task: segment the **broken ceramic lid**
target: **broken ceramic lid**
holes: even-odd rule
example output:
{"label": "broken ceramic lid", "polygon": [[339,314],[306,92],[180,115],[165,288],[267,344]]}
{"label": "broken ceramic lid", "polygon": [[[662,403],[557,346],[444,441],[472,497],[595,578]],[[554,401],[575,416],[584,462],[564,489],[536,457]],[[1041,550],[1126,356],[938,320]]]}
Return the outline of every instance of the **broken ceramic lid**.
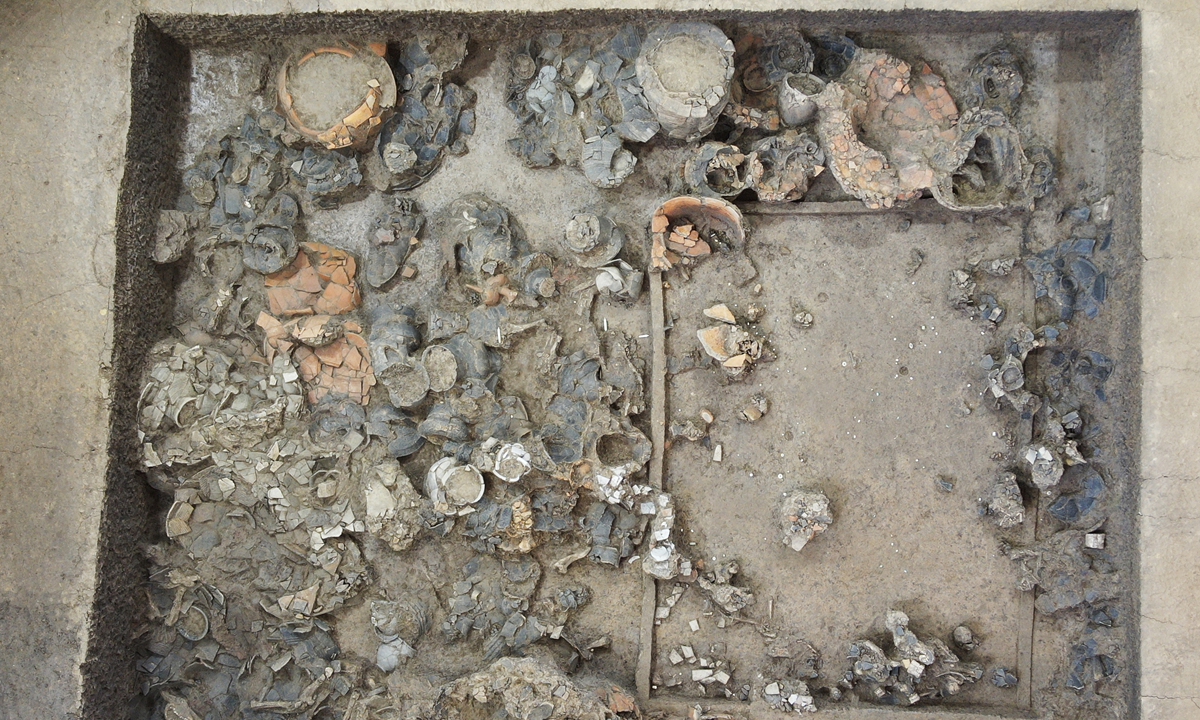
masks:
{"label": "broken ceramic lid", "polygon": [[647,104],[668,136],[690,142],[709,134],[729,99],[730,84],[734,74],[734,44],[714,25],[697,22],[683,22],[659,26],[651,31],[642,45],[636,64],[637,73]]}
{"label": "broken ceramic lid", "polygon": [[737,146],[711,141],[703,144],[688,158],[682,170],[684,184],[690,192],[704,196],[734,198],[746,190],[755,188],[763,172],[763,165],[755,152],[743,153]]}
{"label": "broken ceramic lid", "polygon": [[342,151],[333,151],[312,147],[306,147],[298,159],[293,160],[288,167],[294,181],[303,187],[317,202],[318,206],[330,206],[353,191],[363,180],[357,158]]}
{"label": "broken ceramic lid", "polygon": [[828,498],[823,492],[802,489],[787,494],[780,503],[777,509],[777,521],[782,533],[782,542],[796,552],[802,550],[808,542],[828,528],[833,520]]}
{"label": "broken ceramic lid", "polygon": [[532,469],[531,455],[521,443],[504,443],[496,450],[490,472],[499,479],[508,483],[516,482]]}
{"label": "broken ceramic lid", "polygon": [[444,457],[436,462],[430,467],[425,480],[425,493],[433,501],[435,509],[445,514],[470,512],[469,506],[479,501],[483,496],[485,488],[483,477],[477,468],[468,464],[460,464],[454,457]]}
{"label": "broken ceramic lid", "polygon": [[680,196],[667,201],[657,208],[651,221],[652,239],[650,265],[652,270],[668,270],[676,264],[688,264],[695,258],[710,254],[716,249],[725,250],[741,247],[745,240],[741,212],[731,203],[720,198],[689,196]]}
{"label": "broken ceramic lid", "polygon": [[387,304],[380,304],[372,311],[370,341],[372,359],[376,372],[385,373],[392,365],[409,361],[421,342],[421,335],[414,310],[407,306],[394,307]]}
{"label": "broken ceramic lid", "polygon": [[584,267],[594,268],[605,264],[617,257],[624,245],[626,233],[608,217],[591,214],[576,214],[568,223],[564,230],[564,246],[572,253],[571,257],[573,261]]}
{"label": "broken ceramic lid", "polygon": [[429,379],[429,389],[435,392],[445,392],[454,387],[458,380],[458,362],[456,356],[448,347],[441,345],[430,345],[423,352],[421,356],[421,363],[424,367]]}
{"label": "broken ceramic lid", "polygon": [[307,139],[331,149],[346,148],[365,149],[397,102],[397,92],[394,75],[383,55],[387,50],[382,43],[373,43],[366,47],[343,43],[338,45],[320,47],[295,54],[286,59],[277,76],[278,109],[294,130]]}

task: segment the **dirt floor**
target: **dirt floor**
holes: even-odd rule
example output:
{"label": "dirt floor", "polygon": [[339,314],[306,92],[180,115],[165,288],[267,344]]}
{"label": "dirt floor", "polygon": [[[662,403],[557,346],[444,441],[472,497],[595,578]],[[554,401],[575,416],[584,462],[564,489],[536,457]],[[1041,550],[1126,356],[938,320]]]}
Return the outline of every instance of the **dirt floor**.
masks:
{"label": "dirt floor", "polygon": [[[551,565],[585,545],[572,533],[534,533],[540,578],[528,600],[549,601],[574,588],[590,588],[590,601],[569,614],[563,640],[545,640],[521,651],[568,669],[579,687],[638,687],[638,654],[651,647],[654,698],[685,709],[715,691],[690,679],[696,664],[670,658],[683,645],[729,670],[732,695],[747,684],[757,713],[765,685],[787,673],[763,649],[778,639],[804,639],[820,654],[820,677],[809,684],[824,708],[848,669],[847,648],[858,639],[892,642],[883,622],[888,610],[905,611],[917,636],[948,641],[957,625],[969,625],[981,643],[963,658],[983,666],[983,679],[939,703],[956,708],[1042,712],[1065,718],[1124,717],[1133,661],[1117,657],[1124,670],[1079,694],[1063,683],[1086,633],[1091,603],[1049,617],[1034,611],[1034,593],[1018,590],[1019,569],[1008,550],[1046,539],[1065,526],[1045,514],[1050,501],[1030,486],[1020,451],[1035,431],[1034,421],[994,401],[981,357],[1001,357],[1020,323],[1034,329],[1057,319],[1021,265],[1001,277],[974,271],[977,298],[990,293],[1007,314],[996,324],[951,304],[951,272],[1038,252],[1066,238],[1073,220],[1062,212],[1115,194],[1110,247],[1095,260],[1113,281],[1098,319],[1073,319],[1065,344],[1104,352],[1116,361],[1106,400],[1070,395],[1065,403],[1089,418],[1082,446],[1108,479],[1107,524],[1111,544],[1103,562],[1125,580],[1114,597],[1125,606],[1115,645],[1128,647],[1134,547],[1115,539],[1132,527],[1132,511],[1117,500],[1130,492],[1136,431],[1124,429],[1135,414],[1137,348],[1120,338],[1137,325],[1135,252],[1119,242],[1135,232],[1124,161],[1110,156],[1124,127],[1107,95],[1120,74],[1121,50],[1050,30],[1007,34],[889,34],[855,36],[858,45],[930,62],[958,98],[972,60],[1001,42],[1022,57],[1026,83],[1016,124],[1024,136],[1054,147],[1058,188],[1034,210],[988,215],[954,213],[926,198],[896,209],[869,212],[839,190],[826,172],[805,202],[788,207],[744,202],[746,243],[666,275],[666,426],[714,415],[696,442],[668,434],[663,489],[675,498],[675,544],[703,572],[735,559],[756,602],[732,619],[713,607],[691,578],[658,582],[658,607],[677,585],[685,590],[667,617],[647,628],[642,613],[644,544],[616,568],[582,559],[560,574]],[[416,274],[376,290],[362,282],[364,338],[380,305],[411,305],[422,325],[437,306],[468,313],[478,299],[444,271],[446,244],[461,224],[452,205],[477,193],[504,207],[528,250],[557,256],[559,295],[513,314],[514,321],[546,321],[504,344],[495,395],[520,397],[534,426],[550,423],[548,356],[605,358],[604,382],[616,386],[618,360],[627,352],[639,379],[616,396],[637,401],[629,435],[650,438],[651,301],[594,294],[594,271],[564,262],[563,229],[578,212],[608,215],[629,234],[622,260],[645,269],[650,253],[646,229],[657,206],[676,193],[683,146],[657,138],[638,150],[638,168],[618,189],[599,190],[575,167],[527,168],[508,148],[519,122],[505,105],[509,43],[478,38],[463,68],[450,77],[476,92],[476,128],[464,156],[448,156],[429,181],[408,192],[427,220],[408,262]],[[477,550],[460,533],[469,519],[460,519],[446,538],[429,531],[400,553],[367,532],[350,530],[369,572],[340,609],[323,616],[348,676],[357,670],[406,710],[437,699],[446,684],[486,666],[486,639],[443,632]],[[192,166],[207,143],[273,107],[274,70],[290,49],[308,41],[296,38],[287,45],[194,50],[182,173]],[[379,219],[391,209],[391,195],[371,190],[370,177],[338,203],[301,202],[305,241],[333,246],[365,260]],[[372,600],[425,600],[431,626],[408,663],[389,675],[373,675],[380,638],[372,624]],[[701,353],[696,332],[713,324],[701,311],[722,302],[764,342],[771,360],[734,379]],[[784,545],[774,515],[782,498],[800,488],[821,490],[829,497],[834,522],[798,554]],[[1002,532],[980,509],[997,476],[1010,468],[1021,476],[1027,522]],[[186,260],[178,266],[174,314],[183,325],[214,289]],[[417,491],[442,450],[431,442],[401,463]],[[1025,369],[1035,386],[1057,372],[1044,350]],[[757,393],[770,403],[754,423],[738,416]],[[519,494],[488,477],[488,499],[510,503]],[[1017,672],[1017,689],[996,687],[991,676],[998,666]],[[585,515],[594,487],[585,482],[576,491],[575,521]],[[377,385],[368,412],[388,401],[386,389]],[[252,316],[238,332],[258,345]],[[509,564],[479,571],[486,578],[511,572]],[[160,632],[148,649],[157,658],[165,646]],[[233,606],[243,580],[223,590]],[[726,23],[731,37],[753,29]],[[630,483],[647,483],[640,466]]]}

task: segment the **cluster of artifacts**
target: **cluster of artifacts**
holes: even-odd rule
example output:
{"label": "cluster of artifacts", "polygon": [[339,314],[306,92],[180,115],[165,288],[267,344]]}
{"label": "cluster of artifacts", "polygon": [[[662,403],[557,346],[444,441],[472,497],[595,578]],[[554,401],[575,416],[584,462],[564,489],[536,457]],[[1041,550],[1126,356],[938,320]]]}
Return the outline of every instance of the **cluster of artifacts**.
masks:
{"label": "cluster of artifacts", "polygon": [[[646,218],[611,217],[579,209],[556,239],[556,252],[536,251],[508,209],[482,194],[457,197],[429,215],[406,193],[428,181],[448,158],[467,153],[475,129],[476,93],[454,79],[469,50],[466,35],[419,35],[399,44],[341,43],[295,51],[274,69],[274,107],[207,144],[185,171],[178,203],[161,212],[152,256],[179,273],[174,330],[150,353],[137,426],[147,478],[166,495],[165,540],[151,547],[151,621],[139,668],[163,718],[605,718],[641,715],[630,694],[618,687],[582,688],[534,647],[560,648],[573,670],[610,646],[611,638],[581,636],[572,621],[604,589],[576,581],[576,562],[676,583],[655,616],[664,620],[689,587],[731,623],[756,601],[736,562],[706,565],[681,543],[675,499],[649,479],[647,343],[618,331],[595,332],[592,303],[642,304],[650,277],[683,282],[695,262],[745,247],[747,232],[735,200],[799,202],[826,170],[844,194],[880,209],[928,195],[952,211],[1028,208],[1053,185],[1053,160],[1020,135],[1011,119],[1024,84],[1017,57],[1002,49],[976,59],[968,93],[954,99],[934,70],[836,36],[731,37],[707,22],[680,22],[597,34],[543,33],[509,47],[505,103],[518,120],[512,160],[532,167],[573,166],[599,188],[618,188],[635,172],[642,147],[663,142],[679,148],[678,193]],[[954,695],[985,674],[939,639],[918,639],[902,612],[886,612],[891,642],[855,641],[843,677],[820,685],[816,650],[800,639],[776,639],[766,651],[779,672],[758,687],[741,678],[717,649],[665,648],[664,662],[717,696],[762,700],[780,712],[814,712],[816,696],[905,704]],[[1032,485],[1053,497],[1050,513],[1071,528],[1099,528],[1106,486],[1080,452],[1081,416],[1027,389],[1023,364],[1062,333],[1054,326],[1017,334],[988,369],[993,396],[1037,420],[1038,435],[1023,453]],[[1115,581],[1088,554],[1104,534],[1063,532],[1041,545],[1011,549],[1046,614],[1111,598]],[[1090,257],[1097,241],[1085,233],[1024,262],[1063,317],[1094,316],[1106,286]],[[743,380],[775,355],[756,327],[762,307],[739,316],[722,303],[702,310],[712,324],[698,333],[694,345],[726,383]],[[828,496],[806,486],[783,494],[774,513],[774,541],[800,553],[835,521]],[[386,198],[360,253],[310,238],[308,218],[373,192]],[[419,695],[399,695],[390,680],[431,648],[455,647],[478,669]],[[435,583],[383,586],[378,566],[389,558],[411,559],[428,544],[462,560]],[[1087,380],[1099,395],[1112,365],[1099,353],[1054,356],[1056,399]],[[1000,476],[984,510],[1004,529],[1025,522],[1016,472]],[[368,607],[374,658],[344,653],[337,636],[343,616]],[[1081,687],[1115,673],[1111,658],[1095,642],[1073,672]],[[966,271],[957,281],[964,304],[997,323],[1004,311],[975,296]],[[714,417],[671,425],[671,441],[701,441]],[[771,410],[760,392],[747,400],[738,422],[756,422]],[[965,626],[953,636],[959,654],[975,649]],[[1018,680],[1002,668],[992,679],[1003,688]]]}

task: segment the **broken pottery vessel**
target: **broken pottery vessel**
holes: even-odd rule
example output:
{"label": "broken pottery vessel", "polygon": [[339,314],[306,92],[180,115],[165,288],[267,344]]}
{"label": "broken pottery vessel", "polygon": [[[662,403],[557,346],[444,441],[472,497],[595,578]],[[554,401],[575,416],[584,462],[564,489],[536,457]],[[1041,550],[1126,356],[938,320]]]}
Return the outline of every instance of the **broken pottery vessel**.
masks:
{"label": "broken pottery vessel", "polygon": [[277,93],[278,109],[292,129],[308,140],[330,149],[349,148],[365,150],[397,103],[397,90],[394,76],[384,56],[387,47],[380,42],[365,46],[343,43],[299,52],[287,58],[277,73]]}

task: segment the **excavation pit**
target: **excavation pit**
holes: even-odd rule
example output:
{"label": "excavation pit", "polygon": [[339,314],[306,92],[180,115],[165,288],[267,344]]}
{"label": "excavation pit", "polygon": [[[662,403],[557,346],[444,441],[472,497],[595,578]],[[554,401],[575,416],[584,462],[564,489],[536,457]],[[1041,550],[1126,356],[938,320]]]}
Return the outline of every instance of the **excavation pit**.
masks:
{"label": "excavation pit", "polygon": [[[502,360],[493,394],[521,398],[532,424],[547,427],[569,412],[536,372],[551,356],[563,361],[584,398],[588,376],[575,357],[605,359],[604,381],[623,390],[631,425],[586,426],[580,440],[550,434],[559,448],[592,447],[597,478],[634,468],[627,483],[653,483],[653,414],[665,412],[665,428],[712,413],[700,440],[670,438],[661,488],[674,496],[674,543],[703,573],[735,559],[757,603],[727,621],[691,582],[666,619],[653,617],[676,585],[664,580],[650,593],[636,556],[650,551],[649,539],[613,567],[597,551],[553,571],[577,546],[542,537],[532,553],[483,547],[482,510],[463,516],[444,539],[419,538],[410,549],[395,552],[357,528],[348,530],[371,570],[364,588],[325,617],[347,676],[376,663],[381,638],[370,601],[421,596],[429,601],[432,627],[413,643],[417,655],[376,685],[416,703],[433,687],[482,669],[490,659],[487,638],[445,631],[480,586],[502,594],[533,581],[533,598],[564,600],[582,586],[591,592],[563,629],[548,628],[543,644],[510,647],[560,664],[580,687],[614,684],[649,695],[649,706],[681,713],[698,703],[735,716],[758,716],[778,665],[763,649],[776,638],[803,639],[819,652],[821,678],[809,687],[837,686],[851,642],[870,638],[890,650],[884,614],[902,609],[917,637],[949,640],[957,625],[968,624],[982,643],[963,657],[984,664],[988,674],[961,693],[917,707],[937,718],[980,712],[997,716],[1097,717],[1130,708],[1136,684],[1135,488],[1138,354],[1122,338],[1138,330],[1137,61],[1133,16],[1122,14],[759,14],[713,12],[686,17],[714,23],[732,38],[763,27],[842,28],[861,46],[932,63],[956,99],[966,95],[973,60],[1002,43],[1024,59],[1025,83],[1019,129],[1054,150],[1058,185],[1030,211],[954,213],[926,197],[876,211],[845,195],[827,172],[800,203],[766,204],[739,198],[746,242],[665,274],[665,396],[654,396],[654,289],[634,297],[600,293],[583,301],[595,271],[562,273],[549,328],[515,330],[459,367],[497,350]],[[386,39],[393,54],[416,31],[469,33],[466,61],[447,78],[475,92],[475,126],[464,155],[447,154],[425,183],[386,194],[365,181],[333,202],[304,204],[304,241],[342,249],[365,263],[377,221],[391,210],[390,193],[414,200],[429,221],[405,263],[414,271],[378,291],[363,284],[364,308],[381,299],[415,306],[426,338],[444,284],[445,240],[462,231],[446,210],[460,197],[481,194],[505,208],[519,241],[566,264],[562,230],[578,212],[605,212],[628,232],[623,260],[644,270],[650,258],[650,222],[656,208],[676,194],[680,143],[658,137],[637,148],[638,164],[617,188],[601,189],[576,167],[529,168],[508,148],[519,122],[505,105],[513,41],[549,31],[615,34],[627,20],[644,28],[679,16],[564,13],[545,15],[300,15],[243,19],[166,15],[144,20],[135,56],[133,120],[120,251],[136,281],[118,285],[120,369],[140,396],[149,350],[202,303],[204,286],[184,264],[154,267],[150,256],[158,210],[174,207],[184,176],[206,145],[274,107],[273,72],[293,47],[335,37]],[[988,261],[1026,258],[1056,246],[1083,223],[1070,212],[1110,197],[1111,209],[1094,262],[1113,281],[1096,318],[1072,317],[1062,348],[1101,352],[1114,362],[1101,393],[1078,399],[1089,429],[1081,442],[1107,483],[1106,515],[1097,527],[1107,536],[1106,574],[1119,578],[1119,594],[1051,618],[1038,612],[1003,541],[1020,546],[1048,539],[1064,525],[1023,476],[1026,521],[1005,534],[979,508],[997,474],[1022,467],[1019,452],[1042,422],[993,405],[983,355],[1001,356],[1020,322],[1034,329],[1060,319],[1020,262],[1005,276],[979,270]],[[102,572],[93,660],[85,671],[93,708],[126,701],[164,648],[120,633],[122,608],[142,613],[146,566],[111,555]],[[735,377],[701,356],[695,332],[713,323],[701,311],[719,303],[751,324],[772,358]],[[772,514],[783,493],[817,487],[830,497],[834,522],[797,554],[780,541]],[[1112,637],[1120,673],[1102,680],[1097,697],[1069,689],[1075,647],[1096,633],[1091,611],[1121,607]],[[171,495],[142,495],[105,528],[105,543],[167,543],[163,520],[181,517]],[[114,424],[124,492],[139,497],[136,397],[127,395]],[[418,493],[452,428],[399,462]],[[1066,363],[1050,348],[1036,351],[1025,368],[1032,385],[1044,389]],[[571,521],[586,529],[622,521],[587,512],[597,496],[583,486]],[[729,674],[723,688],[750,686],[749,702],[714,694],[718,686],[693,680],[695,670]],[[966,269],[979,281],[969,308],[954,307],[953,272]],[[820,710],[853,714],[873,707],[864,700],[835,700],[817,692]],[[101,659],[128,656],[133,648],[143,666],[101,669]],[[521,517],[516,495],[488,495],[513,518]],[[1015,690],[991,683],[995,666],[1015,672]],[[521,629],[504,620],[490,637],[520,638]],[[756,417],[741,417],[757,393],[770,402]],[[356,316],[365,339],[377,323],[365,310]],[[555,490],[547,481],[528,493],[534,505]],[[101,682],[116,682],[128,692],[101,699]],[[288,594],[286,607],[303,615],[308,598]],[[233,333],[261,341],[251,317]],[[685,645],[697,654],[697,665],[671,656]],[[158,506],[152,530],[134,516]],[[540,563],[531,581],[519,555]],[[377,387],[368,412],[388,397]],[[979,317],[1003,307],[999,323]],[[297,650],[292,668],[312,658]]]}

